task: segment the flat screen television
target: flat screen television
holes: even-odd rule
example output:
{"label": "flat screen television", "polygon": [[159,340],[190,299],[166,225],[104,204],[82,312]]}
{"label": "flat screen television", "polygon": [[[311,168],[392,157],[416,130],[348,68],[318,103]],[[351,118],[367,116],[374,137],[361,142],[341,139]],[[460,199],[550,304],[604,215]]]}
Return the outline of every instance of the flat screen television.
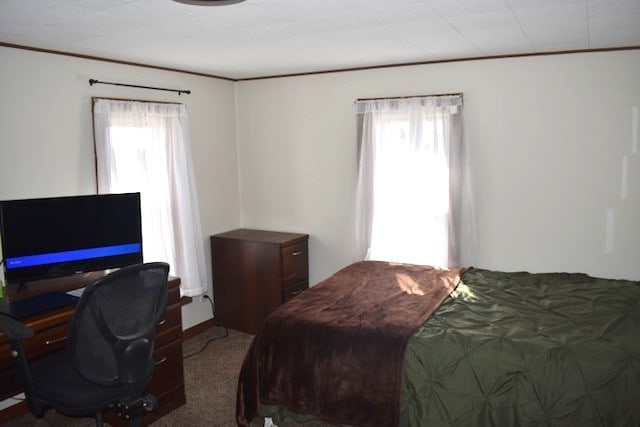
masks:
{"label": "flat screen television", "polygon": [[143,262],[140,202],[140,193],[95,195],[0,201],[0,236],[2,243],[3,266],[7,283],[23,282],[72,275],[78,273],[118,268]]}

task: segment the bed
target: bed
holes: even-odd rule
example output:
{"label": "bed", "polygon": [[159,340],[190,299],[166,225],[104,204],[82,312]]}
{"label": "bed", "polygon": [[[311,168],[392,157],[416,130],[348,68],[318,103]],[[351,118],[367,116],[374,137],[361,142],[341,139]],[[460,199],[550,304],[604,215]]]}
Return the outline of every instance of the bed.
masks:
{"label": "bed", "polygon": [[[237,416],[238,425],[261,425],[265,416],[277,424],[288,416],[300,421],[311,418],[338,425],[369,426],[535,426],[542,425],[640,426],[640,282],[602,279],[576,273],[510,273],[471,268],[467,270],[440,270],[422,266],[366,261],[350,265],[277,309],[267,318],[245,358],[238,383]],[[406,335],[406,324],[417,323]],[[397,338],[377,338],[380,332]],[[407,318],[396,324],[398,315]]]}

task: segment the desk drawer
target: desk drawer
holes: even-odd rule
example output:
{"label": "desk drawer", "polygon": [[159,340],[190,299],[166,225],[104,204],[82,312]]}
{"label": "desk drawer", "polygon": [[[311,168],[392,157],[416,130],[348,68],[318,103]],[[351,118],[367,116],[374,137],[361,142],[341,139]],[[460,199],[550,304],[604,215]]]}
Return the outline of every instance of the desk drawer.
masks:
{"label": "desk drawer", "polygon": [[156,349],[154,353],[154,358],[156,365],[152,380],[146,389],[146,392],[153,394],[158,398],[166,391],[172,389],[178,384],[184,381],[182,358],[182,340],[176,340],[176,341]]}
{"label": "desk drawer", "polygon": [[181,319],[181,307],[179,303],[167,307],[156,332],[155,348],[158,348],[168,343],[181,337],[182,332]]}
{"label": "desk drawer", "polygon": [[[37,331],[33,337],[27,340],[23,341],[23,347],[29,359],[44,355],[64,348],[66,340],[68,328],[68,324],[62,324],[48,329]],[[7,344],[0,345],[0,370],[14,365],[13,358],[11,355],[11,347],[8,342]]]}
{"label": "desk drawer", "polygon": [[169,306],[180,302],[180,290],[179,286],[174,286],[174,285],[170,283],[170,285],[168,289],[168,296],[166,306],[169,307]]}

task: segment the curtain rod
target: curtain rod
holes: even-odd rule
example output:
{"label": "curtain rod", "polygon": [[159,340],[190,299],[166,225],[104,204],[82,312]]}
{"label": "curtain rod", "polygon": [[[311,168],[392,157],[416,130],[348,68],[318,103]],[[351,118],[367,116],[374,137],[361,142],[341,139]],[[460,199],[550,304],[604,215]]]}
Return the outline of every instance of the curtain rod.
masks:
{"label": "curtain rod", "polygon": [[360,98],[356,99],[356,102],[363,101],[370,101],[385,100],[400,99],[417,98],[432,97],[455,96],[459,96],[463,99],[463,93],[452,93],[440,94],[424,95],[402,96],[387,97],[369,98]]}
{"label": "curtain rod", "polygon": [[122,98],[100,97],[93,97],[91,98],[94,105],[97,100],[121,101],[133,102],[148,103],[160,104],[175,105],[183,105],[182,103],[176,102],[159,101],[149,100],[136,99],[126,98]]}
{"label": "curtain rod", "polygon": [[163,88],[146,86],[126,84],[122,83],[106,82],[93,79],[89,79],[90,86],[93,86],[95,84],[103,84],[119,86],[137,88],[165,91],[174,92],[178,93],[179,96],[183,93],[187,94],[191,94],[191,90],[173,89]]}

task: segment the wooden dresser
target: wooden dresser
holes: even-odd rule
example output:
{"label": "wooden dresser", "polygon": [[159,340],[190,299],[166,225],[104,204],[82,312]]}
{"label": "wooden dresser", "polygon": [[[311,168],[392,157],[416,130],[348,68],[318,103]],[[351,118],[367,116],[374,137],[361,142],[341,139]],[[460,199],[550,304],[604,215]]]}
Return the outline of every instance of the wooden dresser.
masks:
{"label": "wooden dresser", "polygon": [[265,317],[280,305],[307,288],[309,284],[308,263],[308,235],[304,234],[245,229],[238,229],[210,237],[211,245],[214,300],[216,321],[220,325],[253,334],[257,333]]}
{"label": "wooden dresser", "polygon": [[[170,277],[168,298],[165,313],[157,330],[154,356],[156,366],[152,380],[145,391],[156,396],[160,408],[144,416],[144,425],[149,424],[156,419],[186,403],[182,354],[182,329],[179,278]],[[28,358],[33,359],[55,351],[63,350],[69,322],[73,314],[74,306],[66,306],[21,319],[25,324],[35,331],[34,337],[23,342]],[[79,275],[73,279],[54,279],[47,281],[33,282],[15,289],[8,287],[6,297],[14,299],[28,298],[42,292],[46,288],[46,292],[57,291],[66,291],[85,286],[105,273],[102,272]],[[22,391],[11,353],[11,348],[6,337],[0,333],[0,401],[15,395]],[[26,401],[0,411],[0,425],[27,412]],[[129,425],[113,413],[105,412],[105,421],[112,425]]]}

